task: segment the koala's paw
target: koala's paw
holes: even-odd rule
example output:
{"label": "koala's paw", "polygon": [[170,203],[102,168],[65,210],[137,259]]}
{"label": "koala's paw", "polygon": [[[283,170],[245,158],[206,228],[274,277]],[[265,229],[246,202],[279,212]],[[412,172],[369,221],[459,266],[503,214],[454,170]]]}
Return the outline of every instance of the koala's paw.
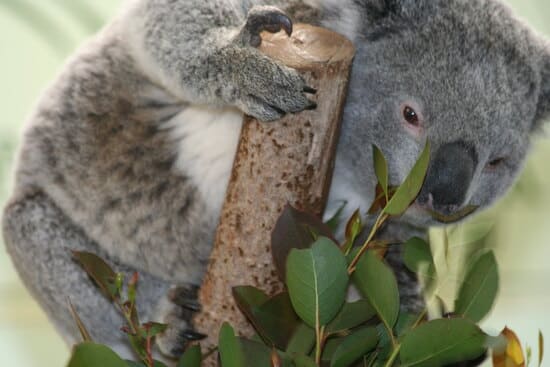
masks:
{"label": "koala's paw", "polygon": [[272,6],[256,6],[251,9],[247,15],[246,23],[241,31],[241,39],[243,44],[255,47],[260,46],[262,40],[260,35],[262,31],[267,31],[272,33],[276,33],[283,30],[290,36],[292,33],[293,25],[292,21],[284,12],[277,8]]}
{"label": "koala's paw", "polygon": [[246,113],[257,118],[262,121],[273,121],[279,119],[288,113],[297,113],[304,110],[311,110],[316,108],[317,104],[313,101],[309,100],[305,93],[315,93],[314,89],[306,85],[303,79],[294,70],[278,64],[265,57],[254,61],[254,71],[249,73],[245,72],[241,73],[241,80],[244,86],[243,91],[236,105]]}
{"label": "koala's paw", "polygon": [[156,342],[161,352],[165,355],[172,358],[179,358],[185,349],[189,342],[200,340],[206,336],[194,331],[191,320],[195,312],[200,311],[200,305],[197,300],[198,287],[194,286],[187,286],[185,287],[175,287],[171,288],[166,297],[160,302],[158,310],[160,321],[168,325],[166,330],[156,338]]}
{"label": "koala's paw", "polygon": [[294,70],[278,63],[262,54],[254,48],[261,44],[261,31],[276,32],[284,30],[289,36],[292,32],[292,22],[288,16],[276,7],[268,6],[255,6],[249,12],[245,23],[240,32],[237,43],[241,51],[226,58],[234,61],[238,67],[233,69],[232,82],[236,84],[235,88],[238,92],[235,104],[246,113],[263,121],[271,121],[279,119],[288,113],[296,113],[304,110],[316,108],[316,103],[307,98],[306,93],[314,94],[316,90],[308,86],[300,75]]}

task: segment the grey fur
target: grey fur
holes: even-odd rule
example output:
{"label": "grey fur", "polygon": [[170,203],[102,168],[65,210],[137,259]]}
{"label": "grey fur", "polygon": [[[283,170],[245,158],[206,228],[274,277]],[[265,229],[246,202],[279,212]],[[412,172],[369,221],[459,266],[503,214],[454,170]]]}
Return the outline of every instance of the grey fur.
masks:
{"label": "grey fur", "polygon": [[[44,96],[28,124],[20,154],[14,193],[3,215],[4,240],[22,278],[70,344],[79,338],[70,318],[65,297],[70,297],[97,340],[118,347],[117,326],[120,320],[71,259],[69,249],[96,251],[127,273],[136,270],[142,274],[140,290],[143,317],[170,322],[171,328],[159,341],[162,353],[176,355],[189,332],[189,311],[175,300],[201,282],[221,204],[204,193],[204,187],[223,193],[229,172],[219,172],[220,180],[202,180],[190,166],[217,148],[218,143],[201,140],[199,148],[188,131],[175,138],[173,122],[201,104],[206,111],[234,107],[267,121],[310,107],[303,80],[292,70],[268,59],[255,49],[257,25],[288,13],[317,23],[316,15],[325,14],[318,21],[354,39],[357,50],[330,198],[333,208],[343,199],[349,201],[348,210],[367,209],[373,197],[375,180],[372,170],[371,144],[379,145],[390,163],[390,181],[395,184],[402,182],[428,138],[435,152],[446,152],[464,146],[469,169],[465,179],[453,180],[458,171],[444,164],[432,165],[429,176],[445,198],[446,190],[457,199],[443,209],[453,211],[471,203],[487,208],[513,184],[529,149],[531,135],[550,114],[550,53],[547,43],[514,18],[498,0],[323,0],[321,5],[297,1],[197,0],[134,0],[121,16],[78,52]],[[436,223],[426,214],[425,206],[439,207],[431,192],[424,192],[424,200],[388,226],[385,235],[398,240]],[[399,273],[401,292],[409,309],[422,307],[413,277]],[[421,116],[422,128],[407,128],[399,107],[404,103],[413,106]],[[212,167],[220,160],[231,161],[227,155],[207,158]],[[388,261],[399,270],[399,255],[392,254]],[[182,144],[195,155],[177,156]],[[489,169],[486,164],[502,156],[505,160]],[[229,152],[236,142],[228,140]]]}

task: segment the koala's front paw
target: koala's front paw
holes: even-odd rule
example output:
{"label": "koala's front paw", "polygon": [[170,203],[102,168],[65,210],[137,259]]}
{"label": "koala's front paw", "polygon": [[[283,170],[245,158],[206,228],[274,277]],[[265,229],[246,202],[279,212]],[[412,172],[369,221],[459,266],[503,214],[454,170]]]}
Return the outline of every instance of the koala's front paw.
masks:
{"label": "koala's front paw", "polygon": [[244,70],[240,73],[243,93],[237,102],[237,106],[239,107],[246,113],[257,118],[262,121],[271,121],[279,119],[288,113],[296,113],[305,110],[315,109],[317,106],[315,102],[310,100],[306,97],[305,93],[315,93],[314,89],[307,86],[301,76],[298,75],[296,71],[276,63],[266,57],[260,57],[249,64],[253,70]]}
{"label": "koala's front paw", "polygon": [[167,324],[168,326],[164,333],[158,336],[156,340],[158,346],[161,352],[165,355],[172,358],[179,358],[189,342],[203,339],[206,336],[193,330],[191,320],[195,312],[200,311],[200,306],[197,300],[198,287],[194,286],[187,286],[185,287],[175,287],[171,288],[166,297],[160,302],[158,311],[161,322]]}
{"label": "koala's front paw", "polygon": [[261,45],[261,31],[276,32],[284,30],[289,36],[292,32],[292,22],[288,16],[276,7],[266,6],[256,6],[249,11],[246,22],[239,35],[239,42],[242,48],[250,48],[250,52],[245,53],[245,60],[238,57],[233,58],[238,64],[236,79],[240,96],[236,103],[243,111],[263,121],[271,121],[281,118],[287,113],[296,113],[304,110],[316,108],[316,103],[306,97],[306,93],[316,93],[315,89],[308,86],[300,75],[294,70],[274,61],[252,48]]}

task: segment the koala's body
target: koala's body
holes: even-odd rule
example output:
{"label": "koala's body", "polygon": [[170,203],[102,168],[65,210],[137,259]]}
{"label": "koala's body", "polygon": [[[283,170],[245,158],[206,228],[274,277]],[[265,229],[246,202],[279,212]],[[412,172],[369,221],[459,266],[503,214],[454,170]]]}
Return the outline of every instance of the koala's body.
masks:
{"label": "koala's body", "polygon": [[[169,329],[158,341],[161,352],[172,357],[180,353],[185,341],[199,337],[187,322],[197,305],[193,298],[205,270],[240,131],[243,111],[267,122],[313,106],[309,89],[295,72],[268,59],[256,50],[259,30],[291,30],[288,17],[324,25],[349,37],[357,48],[328,207],[347,201],[347,208],[367,210],[374,195],[371,145],[379,145],[390,163],[390,181],[396,185],[403,180],[428,139],[433,148],[430,170],[422,191],[414,206],[388,228],[395,237],[435,224],[427,208],[450,214],[469,204],[486,207],[509,188],[520,169],[530,145],[530,138],[550,111],[550,50],[546,42],[514,18],[506,7],[496,0],[320,0],[316,1],[196,0],[131,0],[124,12],[72,58],[41,100],[26,129],[16,172],[15,189],[2,217],[5,243],[23,280],[70,345],[79,338],[68,308],[69,297],[96,340],[123,351],[124,337],[115,331],[122,320],[107,300],[100,295],[72,259],[69,249],[95,252],[117,266],[121,272],[140,272],[139,302],[144,319],[170,323]],[[419,302],[413,280],[403,276],[399,286],[412,308]]]}

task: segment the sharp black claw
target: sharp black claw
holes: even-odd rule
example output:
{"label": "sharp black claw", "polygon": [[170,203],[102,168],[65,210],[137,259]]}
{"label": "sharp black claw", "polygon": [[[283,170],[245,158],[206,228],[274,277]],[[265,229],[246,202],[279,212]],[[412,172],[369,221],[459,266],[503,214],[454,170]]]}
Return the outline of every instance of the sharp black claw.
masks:
{"label": "sharp black claw", "polygon": [[306,105],[305,110],[315,110],[317,108],[317,104],[316,102],[312,102],[307,106]]}
{"label": "sharp black claw", "polygon": [[309,86],[304,86],[303,91],[303,92],[312,94],[316,94],[317,93],[317,89],[314,88]]}
{"label": "sharp black claw", "polygon": [[206,335],[196,332],[192,330],[185,330],[181,332],[180,331],[180,336],[185,339],[189,341],[196,341],[201,340],[206,338]]}
{"label": "sharp black claw", "polygon": [[292,35],[293,29],[293,24],[289,17],[288,17],[284,15],[279,15],[278,20],[282,29],[285,30],[285,31],[289,37]]}
{"label": "sharp black claw", "polygon": [[[291,19],[283,13],[275,12],[271,12],[263,14],[251,16],[247,22],[247,28],[252,36],[253,38],[258,37],[262,31],[267,31],[271,33],[276,33],[282,30],[284,30],[287,35],[291,36],[293,29],[293,24]],[[259,41],[256,39],[252,39],[253,43],[261,43],[261,37]]]}

